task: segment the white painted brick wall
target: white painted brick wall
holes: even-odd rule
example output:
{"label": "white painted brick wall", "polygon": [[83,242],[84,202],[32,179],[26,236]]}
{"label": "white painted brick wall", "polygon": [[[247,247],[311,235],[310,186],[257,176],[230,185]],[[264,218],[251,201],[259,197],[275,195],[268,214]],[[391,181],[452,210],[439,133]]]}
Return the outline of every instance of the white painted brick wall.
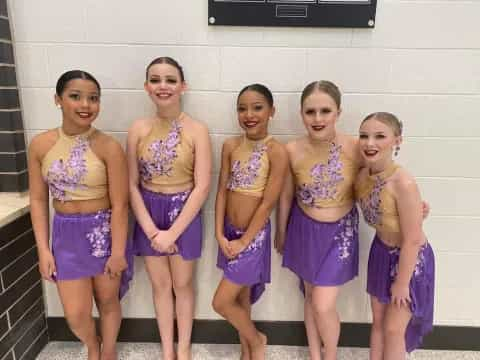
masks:
{"label": "white painted brick wall", "polygon": [[[201,318],[217,318],[209,305],[221,273],[215,268],[216,245],[213,235],[213,208],[221,145],[225,137],[238,132],[235,116],[235,98],[239,89],[250,82],[264,82],[274,91],[277,113],[270,129],[282,141],[304,132],[298,112],[299,92],[308,81],[330,79],[339,84],[344,93],[344,111],[338,127],[351,134],[356,134],[361,119],[368,113],[381,110],[393,111],[404,121],[406,132],[399,160],[417,176],[423,195],[431,204],[431,214],[424,227],[437,254],[436,324],[480,326],[480,289],[476,277],[480,248],[477,234],[480,226],[480,169],[478,164],[480,145],[480,2],[461,0],[379,0],[376,29],[360,29],[207,27],[207,2],[198,0],[140,0],[133,2],[86,0],[80,3],[69,0],[9,0],[9,7],[14,33],[19,82],[27,137],[59,124],[59,114],[53,103],[54,86],[59,74],[68,69],[81,68],[92,72],[103,85],[102,110],[96,126],[125,141],[126,130],[133,119],[152,111],[152,105],[143,91],[144,69],[149,60],[161,55],[174,56],[184,67],[190,90],[184,98],[185,110],[209,125],[215,152],[214,184],[205,209],[205,234],[204,255],[199,262],[196,276],[198,300],[196,317]],[[302,320],[302,298],[297,290],[298,280],[288,271],[280,268],[280,257],[272,255],[272,283],[259,304],[254,307],[254,318],[269,320]],[[369,303],[364,291],[366,262],[372,231],[361,225],[361,276],[343,288],[339,302],[342,320],[360,322],[370,320]],[[141,260],[137,260],[135,280],[123,306],[125,317],[153,317],[149,284]],[[62,309],[54,287],[46,285],[49,316],[62,316]]]}

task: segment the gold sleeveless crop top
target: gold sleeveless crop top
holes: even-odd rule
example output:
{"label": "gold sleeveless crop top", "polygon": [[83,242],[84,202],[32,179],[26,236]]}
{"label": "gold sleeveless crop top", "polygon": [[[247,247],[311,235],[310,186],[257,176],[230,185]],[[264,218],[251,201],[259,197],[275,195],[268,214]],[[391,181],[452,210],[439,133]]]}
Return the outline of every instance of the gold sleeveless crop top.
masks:
{"label": "gold sleeveless crop top", "polygon": [[145,184],[166,185],[180,185],[193,182],[194,170],[194,148],[192,139],[186,137],[178,120],[173,120],[172,122],[162,121],[155,121],[148,135],[140,141],[137,148],[137,152],[139,171],[141,179]]}
{"label": "gold sleeveless crop top", "polygon": [[257,141],[251,140],[244,136],[239,146],[232,151],[231,156],[231,162],[230,177],[226,188],[231,191],[257,197],[262,197],[268,180],[270,166],[267,151],[267,143],[272,137],[268,136],[261,140]]}
{"label": "gold sleeveless crop top", "polygon": [[331,142],[320,147],[317,152],[309,154],[300,160],[292,164],[292,169],[296,187],[296,195],[297,201],[306,206],[319,208],[340,207],[348,204],[354,202],[354,182],[359,169],[358,165],[343,152],[342,146]]}
{"label": "gold sleeveless crop top", "polygon": [[71,136],[65,134],[61,128],[58,128],[58,138],[55,144],[47,153],[42,160],[41,168],[43,177],[48,184],[51,194],[53,198],[62,202],[67,201],[101,199],[107,196],[107,171],[104,162],[97,157],[90,147],[90,137],[97,130],[91,127],[88,131],[82,134]]}
{"label": "gold sleeveless crop top", "polygon": [[379,174],[371,175],[366,176],[362,181],[357,182],[355,186],[355,191],[358,202],[362,210],[363,215],[366,222],[377,230],[396,233],[400,232],[399,216],[396,206],[396,201],[390,192],[385,188],[386,180],[389,177],[400,167],[394,163]]}

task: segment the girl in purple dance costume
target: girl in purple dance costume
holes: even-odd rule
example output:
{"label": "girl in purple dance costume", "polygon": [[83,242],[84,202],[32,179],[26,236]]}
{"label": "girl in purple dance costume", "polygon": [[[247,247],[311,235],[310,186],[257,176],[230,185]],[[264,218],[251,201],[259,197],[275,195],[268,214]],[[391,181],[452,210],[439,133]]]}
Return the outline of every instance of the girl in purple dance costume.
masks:
{"label": "girl in purple dance costume", "polygon": [[[127,243],[128,183],[125,156],[121,146],[112,138],[91,126],[99,113],[100,97],[100,87],[96,79],[85,71],[75,70],[64,73],[57,82],[55,100],[57,107],[61,109],[63,118],[61,127],[41,133],[32,139],[28,152],[31,215],[39,256],[39,268],[43,278],[56,283],[66,318],[71,330],[88,348],[88,360],[116,359],[116,341],[121,321],[121,310],[119,300],[126,292],[133,268],[133,259]],[[49,225],[49,188],[53,201],[54,214],[52,234],[52,252],[48,244]],[[96,334],[95,324],[91,314],[93,302],[94,298],[100,316],[101,344]]]}
{"label": "girl in purple dance costume", "polygon": [[277,212],[277,229],[274,246],[283,254],[283,265],[298,275],[301,280],[301,287],[305,294],[304,315],[311,360],[321,359],[321,339],[324,345],[324,360],[336,360],[337,347],[340,330],[340,322],[336,307],[336,301],[340,287],[358,275],[358,214],[355,204],[353,185],[361,164],[357,139],[336,131],[336,123],[341,112],[341,94],[336,85],[328,81],[320,81],[309,84],[303,91],[301,98],[301,115],[308,134],[287,144],[291,172],[288,172]]}
{"label": "girl in purple dance costume", "polygon": [[213,301],[213,309],[226,319],[238,330],[241,343],[241,360],[263,360],[265,356],[267,337],[257,330],[251,319],[251,305],[259,299],[265,288],[265,283],[270,282],[270,262],[271,252],[269,216],[278,198],[288,164],[287,155],[284,146],[268,135],[268,123],[274,115],[273,97],[269,89],[259,84],[252,84],[241,90],[237,99],[237,111],[239,124],[246,134],[227,139],[223,144],[221,165],[215,211],[215,232],[219,247],[217,265],[223,272],[223,277],[216,291]]}
{"label": "girl in purple dance costume", "polygon": [[423,336],[431,330],[433,325],[434,285],[434,254],[422,229],[422,204],[418,187],[413,176],[393,161],[392,154],[397,154],[402,138],[402,124],[393,114],[380,112],[367,116],[360,126],[360,150],[366,166],[359,174],[355,185],[356,195],[366,222],[377,230],[371,246],[368,265],[367,291],[370,295],[373,318],[370,343],[370,360],[404,360],[407,353],[420,346]]}
{"label": "girl in purple dance costume", "polygon": [[[194,299],[193,276],[195,260],[201,256],[202,234],[201,208],[207,197],[210,184],[210,175],[212,166],[210,141],[207,127],[202,123],[193,119],[181,110],[181,96],[187,88],[182,67],[173,59],[168,57],[161,57],[151,61],[146,70],[145,90],[156,107],[156,115],[136,120],[128,131],[127,149],[130,185],[130,199],[136,219],[133,232],[133,242],[135,254],[144,257],[146,269],[152,284],[153,299],[162,345],[163,359],[168,360],[191,360],[191,335],[194,312]],[[174,347],[174,313],[176,313],[178,332],[178,344],[176,353]],[[175,294],[175,305],[172,289]]]}

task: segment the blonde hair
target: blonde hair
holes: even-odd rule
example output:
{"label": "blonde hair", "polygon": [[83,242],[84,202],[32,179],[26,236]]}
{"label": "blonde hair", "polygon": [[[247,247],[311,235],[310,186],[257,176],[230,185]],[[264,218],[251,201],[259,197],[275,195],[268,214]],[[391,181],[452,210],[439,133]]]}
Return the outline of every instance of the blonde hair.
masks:
{"label": "blonde hair", "polygon": [[361,125],[363,125],[366,121],[371,119],[375,119],[388,126],[394,131],[395,136],[401,136],[402,134],[403,129],[403,125],[401,121],[393,114],[388,112],[376,112],[370,114],[362,121]]}
{"label": "blonde hair", "polygon": [[319,91],[328,95],[333,99],[336,104],[338,109],[340,109],[341,103],[341,93],[338,87],[332,82],[325,80],[317,81],[312,82],[306,86],[302,92],[301,97],[301,106],[303,109],[303,104],[306,98],[314,92]]}

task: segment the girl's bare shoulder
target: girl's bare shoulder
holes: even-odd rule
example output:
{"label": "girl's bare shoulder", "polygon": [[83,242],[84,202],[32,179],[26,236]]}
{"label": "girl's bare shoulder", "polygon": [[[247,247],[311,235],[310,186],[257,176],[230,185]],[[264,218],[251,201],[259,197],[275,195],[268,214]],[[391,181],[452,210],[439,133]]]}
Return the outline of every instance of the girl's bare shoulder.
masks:
{"label": "girl's bare shoulder", "polygon": [[288,153],[286,149],[286,145],[274,138],[272,138],[272,139],[268,141],[267,146],[269,156],[279,157],[280,158],[281,157],[282,159],[288,157]]}
{"label": "girl's bare shoulder", "polygon": [[181,124],[183,133],[190,139],[195,143],[195,140],[200,138],[204,139],[209,136],[209,131],[207,125],[202,121],[192,118],[189,114],[183,113],[184,114],[181,119]]}
{"label": "girl's bare shoulder", "polygon": [[232,136],[225,139],[223,144],[227,146],[238,146],[241,142],[243,138],[243,135],[234,135],[236,136]]}
{"label": "girl's bare shoulder", "polygon": [[46,153],[53,147],[58,139],[59,134],[57,128],[53,129],[47,130],[36,135],[30,140],[29,147],[29,153],[39,158],[43,158]]}
{"label": "girl's bare shoulder", "polygon": [[342,146],[344,152],[348,157],[356,162],[360,162],[361,160],[358,138],[347,134],[341,133],[340,133],[336,136],[338,136],[339,142]]}
{"label": "girl's bare shoulder", "polygon": [[309,147],[309,143],[308,138],[307,136],[303,136],[295,139],[291,141],[286,144],[286,150],[288,154],[291,164],[295,164],[296,163],[303,158],[308,151]]}
{"label": "girl's bare shoulder", "polygon": [[133,121],[128,130],[128,134],[131,135],[139,137],[143,137],[147,135],[149,135],[148,134],[152,128],[154,122],[154,118],[152,117],[143,117],[137,119]]}
{"label": "girl's bare shoulder", "polygon": [[285,147],[289,155],[294,155],[304,150],[308,142],[306,136],[301,136],[303,137],[296,138],[292,140],[287,142],[285,145]]}
{"label": "girl's bare shoulder", "polygon": [[398,167],[398,168],[395,172],[392,177],[392,183],[396,186],[403,187],[411,185],[416,185],[416,181],[415,178],[409,171],[402,167]]}
{"label": "girl's bare shoulder", "polygon": [[393,193],[397,198],[411,195],[419,193],[419,189],[415,177],[402,167],[399,167],[391,177],[388,182],[387,186],[389,186]]}
{"label": "girl's bare shoulder", "polygon": [[101,154],[109,152],[119,152],[123,151],[121,144],[117,139],[110,135],[100,130],[97,130],[94,135],[91,142],[95,152]]}
{"label": "girl's bare shoulder", "polygon": [[181,122],[185,129],[192,130],[199,130],[199,129],[204,131],[207,130],[208,132],[208,128],[205,122],[192,117],[192,116],[184,112],[182,118]]}

